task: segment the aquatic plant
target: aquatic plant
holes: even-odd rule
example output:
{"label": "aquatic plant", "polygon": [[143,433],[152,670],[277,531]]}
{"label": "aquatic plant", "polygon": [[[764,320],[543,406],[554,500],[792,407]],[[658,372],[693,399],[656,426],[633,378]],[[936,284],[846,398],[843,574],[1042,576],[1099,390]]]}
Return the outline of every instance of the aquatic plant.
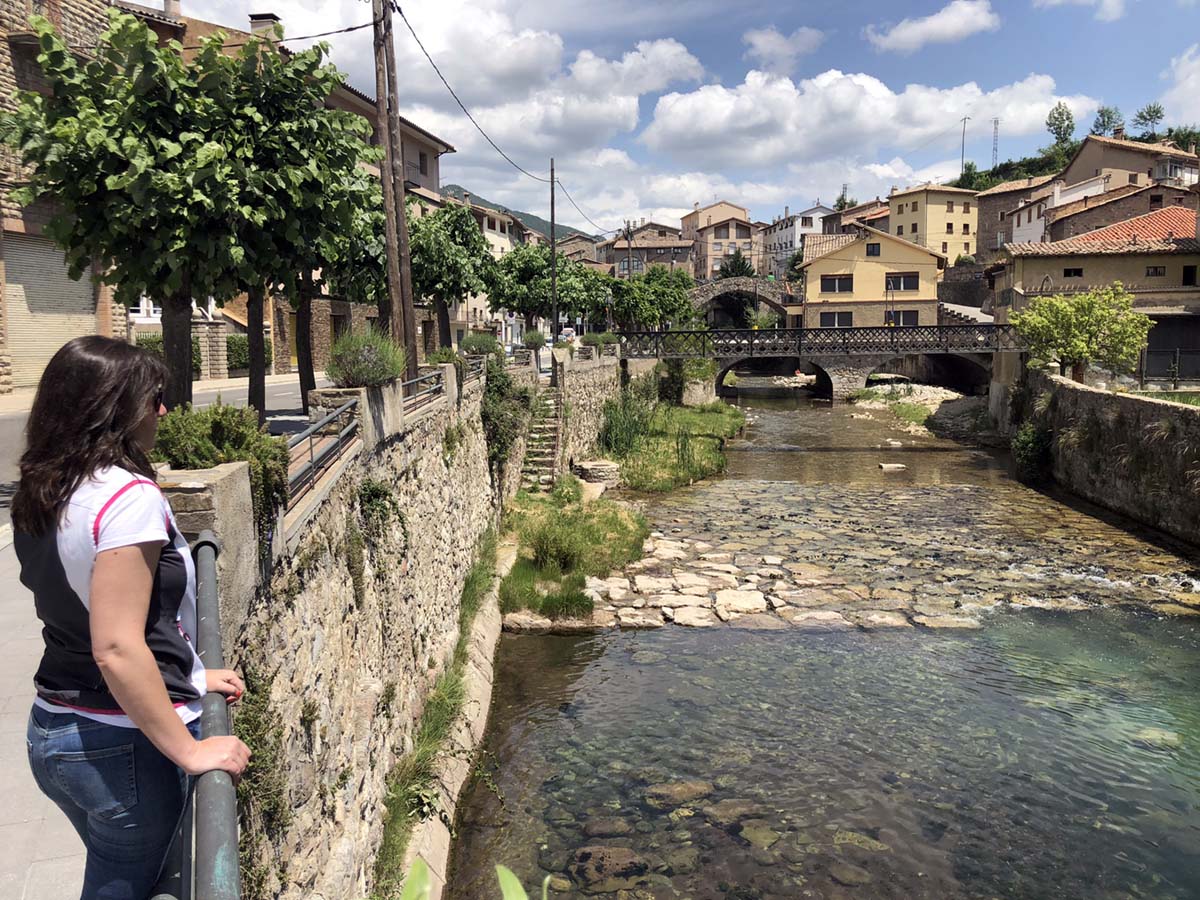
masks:
{"label": "aquatic plant", "polygon": [[1052,463],[1051,452],[1053,436],[1049,428],[1033,421],[1027,421],[1017,428],[1011,439],[1011,449],[1018,477],[1024,481],[1036,483],[1045,480],[1049,477]]}

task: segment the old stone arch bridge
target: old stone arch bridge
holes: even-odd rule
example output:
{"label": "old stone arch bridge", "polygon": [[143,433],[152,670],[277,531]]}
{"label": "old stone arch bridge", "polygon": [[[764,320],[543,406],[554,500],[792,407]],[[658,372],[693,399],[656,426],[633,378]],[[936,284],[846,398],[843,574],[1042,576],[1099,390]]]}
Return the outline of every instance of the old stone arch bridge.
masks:
{"label": "old stone arch bridge", "polygon": [[780,282],[750,277],[734,277],[711,281],[698,286],[691,291],[693,306],[707,318],[720,305],[718,301],[726,298],[743,302],[748,299],[755,299],[773,309],[781,315],[785,315],[786,294]]}
{"label": "old stone arch bridge", "polygon": [[718,329],[703,331],[620,332],[622,357],[670,359],[707,358],[716,360],[718,383],[728,369],[745,361],[758,358],[795,359],[813,364],[830,379],[833,400],[844,400],[855,390],[865,386],[868,376],[882,365],[903,357],[918,355],[957,357],[991,371],[994,353],[1021,351],[1021,342],[1011,325],[981,324],[963,325],[805,329]]}

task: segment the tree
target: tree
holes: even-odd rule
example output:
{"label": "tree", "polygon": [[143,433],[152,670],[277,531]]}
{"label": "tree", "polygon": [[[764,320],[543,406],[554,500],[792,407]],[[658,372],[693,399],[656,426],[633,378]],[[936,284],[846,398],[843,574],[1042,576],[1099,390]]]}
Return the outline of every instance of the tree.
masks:
{"label": "tree", "polygon": [[1153,139],[1156,135],[1157,127],[1165,117],[1165,112],[1161,103],[1151,102],[1138,110],[1133,119],[1133,125],[1141,130],[1143,136]]}
{"label": "tree", "polygon": [[1172,142],[1181,149],[1186,150],[1200,146],[1200,124],[1169,126],[1164,137]]}
{"label": "tree", "polygon": [[1110,136],[1119,128],[1124,126],[1123,118],[1118,107],[1105,105],[1099,108],[1091,128],[1091,134],[1101,136]]}
{"label": "tree", "polygon": [[960,177],[956,183],[958,187],[970,190],[977,189],[977,184],[981,177],[975,162],[969,160],[964,162]]}
{"label": "tree", "polygon": [[1146,315],[1133,311],[1133,296],[1118,281],[1109,286],[1078,294],[1035,297],[1025,309],[1012,312],[1010,318],[1034,358],[1048,361],[1055,360],[1077,381],[1081,381],[1088,365],[1094,363],[1115,372],[1128,372],[1136,365],[1141,350],[1145,348],[1152,322]]}
{"label": "tree", "polygon": [[351,225],[330,248],[329,258],[322,272],[327,292],[349,301],[378,306],[379,300],[387,293],[386,272],[385,228],[382,189],[379,179],[360,167],[354,176],[359,183],[347,187],[360,199],[352,205]]}
{"label": "tree", "polygon": [[1047,129],[1053,137],[1056,145],[1064,144],[1072,140],[1075,129],[1075,120],[1069,108],[1063,101],[1058,101],[1050,111],[1045,122]]}
{"label": "tree", "polygon": [[750,261],[743,256],[739,247],[734,253],[723,260],[718,271],[718,279],[753,276],[754,270]]}
{"label": "tree", "polygon": [[596,323],[602,323],[607,327],[612,301],[614,279],[605,273],[588,267],[579,262],[559,256],[558,291],[560,309],[583,316],[594,329]]}
{"label": "tree", "polygon": [[450,204],[430,214],[410,218],[410,247],[413,294],[432,298],[436,307],[440,347],[452,347],[449,313],[449,304],[463,302],[469,295],[480,293],[487,289],[490,271],[494,264],[489,245],[471,211],[466,205]]}
{"label": "tree", "polygon": [[49,88],[46,94],[23,92],[17,110],[6,119],[6,135],[30,170],[27,186],[13,193],[18,202],[28,204],[40,198],[54,199],[60,210],[47,226],[46,233],[64,249],[69,272],[77,280],[95,264],[100,279],[114,286],[117,301],[130,305],[147,295],[162,305],[163,351],[169,371],[164,400],[171,409],[191,400],[191,313],[193,297],[221,303],[239,293],[238,271],[245,258],[238,230],[244,204],[236,163],[224,144],[214,139],[217,126],[228,121],[220,90],[220,53],[216,41],[208,40],[191,63],[185,64],[177,46],[159,47],[154,33],[132,16],[109,9],[109,25],[90,59],[79,58],[61,41],[46,18],[31,19],[39,41],[38,61]]}
{"label": "tree", "polygon": [[834,204],[834,210],[840,212],[858,205],[858,201],[848,196],[847,189],[844,185],[842,192],[839,195]]}
{"label": "tree", "polygon": [[493,311],[506,310],[524,316],[526,331],[533,330],[535,318],[551,316],[551,303],[549,270],[550,250],[548,245],[519,244],[500,258],[486,275],[489,308]]}
{"label": "tree", "polygon": [[802,282],[804,275],[802,267],[804,260],[803,250],[797,250],[788,259],[785,275],[785,280],[789,282]]}

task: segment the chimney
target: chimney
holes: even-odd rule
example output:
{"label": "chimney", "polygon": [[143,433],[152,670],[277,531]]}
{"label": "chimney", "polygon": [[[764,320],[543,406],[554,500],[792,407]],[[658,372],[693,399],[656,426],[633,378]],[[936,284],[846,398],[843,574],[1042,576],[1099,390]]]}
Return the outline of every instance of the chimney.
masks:
{"label": "chimney", "polygon": [[1187,152],[1193,156],[1197,155],[1197,146],[1195,142],[1189,144]]}
{"label": "chimney", "polygon": [[1125,140],[1125,132],[1124,125],[1120,124],[1114,128],[1112,138],[1119,140]]}
{"label": "chimney", "polygon": [[[256,35],[270,35],[276,25],[280,24],[281,20],[276,14],[267,12],[269,13],[253,13],[249,14],[249,19],[251,32]],[[168,0],[168,2],[175,2],[178,6],[178,0]]]}
{"label": "chimney", "polygon": [[790,213],[790,207],[785,205],[784,216],[785,220],[789,215]]}
{"label": "chimney", "polygon": [[1174,240],[1175,235],[1173,230],[1167,230],[1166,235],[1167,240]]}
{"label": "chimney", "polygon": [[471,196],[469,192],[463,191],[463,202],[469,210],[471,206]]}
{"label": "chimney", "polygon": [[700,209],[700,205],[698,201],[697,201],[695,202],[694,203],[694,208],[693,206],[694,211],[698,211]]}
{"label": "chimney", "polygon": [[164,0],[163,5],[163,10],[166,15],[171,17],[178,18],[181,16],[181,4],[180,0]]}

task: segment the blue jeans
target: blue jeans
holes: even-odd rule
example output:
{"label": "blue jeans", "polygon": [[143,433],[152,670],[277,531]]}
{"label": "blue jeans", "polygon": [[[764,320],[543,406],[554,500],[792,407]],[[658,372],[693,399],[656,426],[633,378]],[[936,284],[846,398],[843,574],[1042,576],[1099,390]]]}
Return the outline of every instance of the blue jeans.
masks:
{"label": "blue jeans", "polygon": [[[183,812],[190,780],[138,730],[107,725],[70,713],[55,713],[33,706],[28,724],[27,743],[30,765],[39,788],[65,813],[86,847],[86,863],[81,900],[146,900],[155,884]],[[199,721],[188,726],[198,738]]]}

